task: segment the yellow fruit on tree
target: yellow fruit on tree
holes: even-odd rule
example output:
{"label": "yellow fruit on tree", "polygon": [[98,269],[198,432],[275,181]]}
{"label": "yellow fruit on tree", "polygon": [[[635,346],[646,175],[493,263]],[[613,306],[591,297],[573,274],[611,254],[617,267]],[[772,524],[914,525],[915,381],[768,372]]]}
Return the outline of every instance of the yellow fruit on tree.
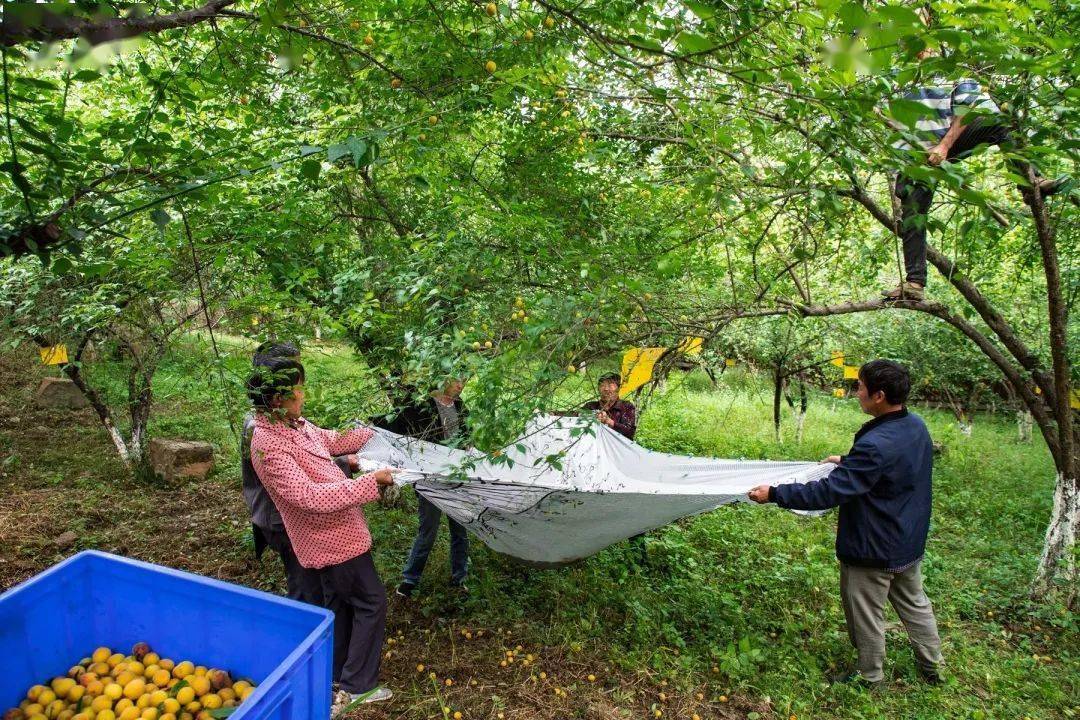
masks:
{"label": "yellow fruit on tree", "polygon": [[527,41],[531,41],[534,37],[534,33],[530,30],[526,30],[524,34],[524,39]]}
{"label": "yellow fruit on tree", "polygon": [[372,35],[369,34],[364,37],[363,41],[365,45],[370,46],[374,45],[375,41]]}
{"label": "yellow fruit on tree", "polygon": [[431,115],[428,120],[429,124],[430,125],[434,126],[435,125],[439,122],[439,117],[436,115]]}
{"label": "yellow fruit on tree", "polygon": [[360,22],[356,20],[354,20],[350,22],[350,28],[354,30],[359,30],[361,26]]}
{"label": "yellow fruit on tree", "polygon": [[391,88],[396,89],[400,88],[402,84],[402,80],[396,77],[391,80],[390,84]]}
{"label": "yellow fruit on tree", "polygon": [[485,7],[485,11],[488,16],[494,16],[497,14],[498,10],[497,4],[493,2],[489,2]]}
{"label": "yellow fruit on tree", "polygon": [[549,29],[554,27],[555,23],[554,19],[549,16],[544,19],[544,26]]}
{"label": "yellow fruit on tree", "polygon": [[488,73],[493,73],[496,71],[497,67],[496,63],[492,60],[488,60],[485,64],[485,68]]}

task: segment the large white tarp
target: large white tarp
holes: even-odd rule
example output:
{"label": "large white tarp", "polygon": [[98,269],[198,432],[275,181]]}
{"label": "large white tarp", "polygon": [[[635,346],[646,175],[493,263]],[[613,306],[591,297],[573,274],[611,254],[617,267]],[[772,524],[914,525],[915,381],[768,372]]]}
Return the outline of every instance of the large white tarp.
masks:
{"label": "large white tarp", "polygon": [[812,463],[713,459],[673,455],[650,451],[592,420],[541,415],[534,418],[521,438],[507,448],[504,461],[489,462],[481,452],[453,449],[376,429],[377,436],[362,451],[365,466],[393,465],[402,469],[397,482],[408,484],[496,551],[537,565],[557,565],[588,557],[614,543],[685,517],[712,510],[727,503],[746,501],[746,492],[757,485],[805,482],[825,477],[835,466]]}

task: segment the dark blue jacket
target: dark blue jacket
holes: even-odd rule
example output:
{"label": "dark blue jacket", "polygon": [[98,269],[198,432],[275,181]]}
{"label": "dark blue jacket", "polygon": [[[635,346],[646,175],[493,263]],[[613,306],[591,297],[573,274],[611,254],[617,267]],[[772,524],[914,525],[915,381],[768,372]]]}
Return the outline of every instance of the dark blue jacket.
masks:
{"label": "dark blue jacket", "polygon": [[845,564],[887,569],[905,566],[923,556],[931,517],[932,440],[921,418],[903,409],[874,418],[856,433],[852,449],[825,479],[801,484],[785,484],[770,489],[770,500],[787,509],[819,510],[840,506],[835,555]]}

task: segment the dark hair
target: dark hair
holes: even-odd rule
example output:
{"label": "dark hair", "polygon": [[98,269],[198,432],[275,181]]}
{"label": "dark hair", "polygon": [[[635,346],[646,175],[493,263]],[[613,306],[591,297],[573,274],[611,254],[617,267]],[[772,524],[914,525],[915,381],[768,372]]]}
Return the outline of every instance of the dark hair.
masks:
{"label": "dark hair", "polygon": [[612,382],[617,385],[621,385],[621,376],[617,373],[608,373],[601,376],[598,381],[598,385],[608,382]]}
{"label": "dark hair", "polygon": [[267,365],[270,360],[277,358],[299,358],[300,354],[300,349],[296,344],[288,342],[267,341],[262,343],[257,347],[253,356],[252,362],[254,366]]}
{"label": "dark hair", "polygon": [[293,388],[305,381],[305,372],[301,363],[291,358],[280,357],[268,359],[265,363],[257,365],[246,383],[247,393],[254,407],[260,410],[269,410],[273,399],[278,396],[289,393]]}
{"label": "dark hair", "polygon": [[885,398],[890,404],[897,405],[905,403],[910,392],[911,384],[908,370],[902,365],[891,360],[871,360],[859,368],[859,377],[870,396],[879,391],[884,392]]}

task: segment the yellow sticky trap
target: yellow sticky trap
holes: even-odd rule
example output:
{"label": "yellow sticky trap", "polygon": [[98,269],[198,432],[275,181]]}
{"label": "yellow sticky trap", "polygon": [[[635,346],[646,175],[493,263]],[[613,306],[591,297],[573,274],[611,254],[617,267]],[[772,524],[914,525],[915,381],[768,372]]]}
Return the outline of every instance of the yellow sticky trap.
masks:
{"label": "yellow sticky trap", "polygon": [[837,398],[844,398],[846,395],[846,391],[841,388],[837,388],[833,390],[833,396]]}
{"label": "yellow sticky trap", "polygon": [[688,355],[697,355],[701,353],[704,338],[698,337],[687,337],[681,342],[677,348],[678,351]]}
{"label": "yellow sticky trap", "polygon": [[736,360],[732,358],[726,358],[725,361],[725,366],[728,367],[734,367],[736,364]]}
{"label": "yellow sticky trap", "polygon": [[62,344],[52,346],[39,348],[39,352],[42,364],[47,365],[56,365],[69,363],[66,345]]}
{"label": "yellow sticky trap", "polygon": [[844,354],[842,351],[834,350],[831,353],[831,358],[830,363],[838,367],[843,367],[845,364],[844,360],[845,360]]}
{"label": "yellow sticky trap", "polygon": [[652,377],[654,366],[666,349],[662,348],[631,348],[625,352],[622,361],[622,376],[623,380],[620,390],[620,396],[624,397],[646,384]]}
{"label": "yellow sticky trap", "polygon": [[846,380],[857,380],[859,376],[859,367],[857,366],[843,365],[843,378]]}

